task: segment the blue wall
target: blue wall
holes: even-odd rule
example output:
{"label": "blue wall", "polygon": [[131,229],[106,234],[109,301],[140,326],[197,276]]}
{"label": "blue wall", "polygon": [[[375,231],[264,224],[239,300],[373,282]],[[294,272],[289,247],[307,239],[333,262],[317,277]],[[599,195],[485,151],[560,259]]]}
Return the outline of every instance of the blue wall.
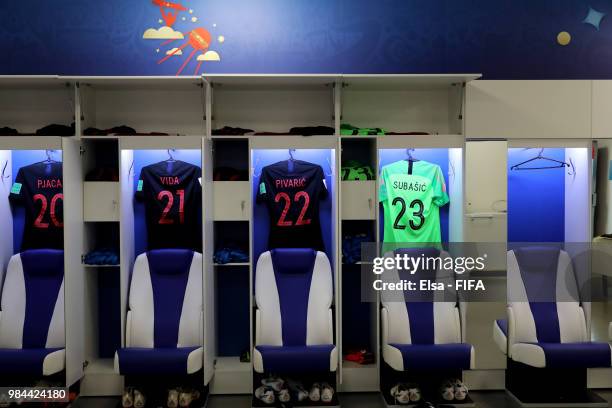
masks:
{"label": "blue wall", "polygon": [[[533,149],[511,148],[508,153],[508,242],[564,242],[565,218],[565,178],[566,170],[562,168],[542,170],[521,171],[511,170],[510,167],[536,156],[539,149]],[[546,148],[542,154],[546,157],[565,161],[565,148]],[[537,166],[537,164],[528,164],[527,166]],[[536,162],[541,165],[543,161]]]}
{"label": "blue wall", "polygon": [[[254,210],[253,233],[253,261],[255,266],[260,254],[268,250],[269,224],[269,217],[267,207],[264,203],[257,204],[256,199],[259,183],[259,176],[264,167],[289,158],[288,149],[272,149],[270,150],[252,150],[252,161],[256,176],[253,177],[252,192]],[[332,265],[334,264],[333,242],[332,205],[334,198],[334,179],[331,174],[331,164],[335,160],[333,151],[329,149],[297,149],[293,155],[296,160],[301,160],[320,165],[326,175],[326,184],[330,196],[320,202],[320,220],[323,239],[326,253]]]}
{"label": "blue wall", "polygon": [[[448,149],[442,148],[430,148],[428,149],[416,149],[411,153],[414,158],[439,165],[442,171],[447,187],[449,186],[449,153]],[[384,166],[395,162],[408,159],[406,149],[381,149],[379,152],[379,174]],[[442,242],[448,242],[449,236],[449,204],[440,208],[440,216],[441,234]],[[384,214],[380,205],[380,236],[384,237]],[[451,202],[454,198],[449,195]]]}
{"label": "blue wall", "polygon": [[[12,184],[17,176],[19,169],[41,161],[47,160],[46,150],[12,150],[12,176],[10,183]],[[14,253],[18,253],[20,252],[25,222],[25,208],[20,205],[18,206],[12,206],[13,218],[13,245]],[[62,161],[62,151],[53,151],[51,155],[52,160]]]}
{"label": "blue wall", "polygon": [[[205,63],[202,70],[213,73],[425,73],[481,72],[488,78],[612,78],[612,18],[608,15],[601,20],[592,11],[589,17],[590,7],[602,13],[612,14],[612,3],[608,0],[382,0],[378,1],[366,0],[176,0],[194,12],[181,12],[173,28],[183,33],[200,26],[211,32],[213,39],[210,49],[219,52],[222,61]],[[148,0],[27,0],[0,2],[0,74],[145,75],[174,75],[191,51],[190,47],[163,64],[156,63],[168,49],[186,41],[162,46],[162,40],[145,40],[142,35],[148,28],[160,28],[160,10]],[[571,35],[570,45],[562,46],[557,41],[557,36],[563,30]],[[193,60],[185,69],[184,74],[192,74],[197,64]],[[224,43],[217,39],[224,35]]]}
{"label": "blue wall", "polygon": [[[134,193],[136,191],[139,178],[142,168],[168,159],[168,155],[167,150],[134,150],[134,162],[133,167],[134,175]],[[137,255],[147,251],[147,234],[144,202],[134,201],[134,225],[135,249]],[[201,167],[202,163],[200,150],[177,150],[171,153],[175,159],[182,161]]]}

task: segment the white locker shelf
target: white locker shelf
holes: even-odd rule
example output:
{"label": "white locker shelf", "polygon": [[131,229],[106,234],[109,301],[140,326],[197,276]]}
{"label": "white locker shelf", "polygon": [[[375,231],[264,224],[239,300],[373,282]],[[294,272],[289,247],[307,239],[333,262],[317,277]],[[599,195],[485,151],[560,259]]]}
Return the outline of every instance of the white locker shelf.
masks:
{"label": "white locker shelf", "polygon": [[107,359],[99,359],[89,362],[89,363],[85,370],[85,374],[115,374],[114,367],[114,359],[109,358]]}
{"label": "white locker shelf", "polygon": [[341,185],[342,195],[342,220],[372,220],[376,219],[376,180],[368,180],[366,181],[343,181]]}
{"label": "white locker shelf", "polygon": [[378,368],[376,364],[362,365],[355,363],[356,362],[342,361],[343,378],[343,382],[340,389],[344,392],[374,392],[379,390],[379,381]]}
{"label": "white locker shelf", "polygon": [[115,373],[114,368],[114,359],[110,358],[108,359],[98,359],[90,362],[85,369],[80,390],[82,396],[110,396],[121,395],[123,388],[123,377]]}
{"label": "white locker shelf", "polygon": [[84,213],[84,221],[89,222],[118,222],[120,218],[119,215],[119,182],[84,182],[84,201],[83,205]]}
{"label": "white locker shelf", "polygon": [[62,138],[57,136],[2,136],[0,139],[0,150],[62,150]]}
{"label": "white locker shelf", "polygon": [[244,363],[240,361],[239,357],[217,357],[215,368],[215,375],[211,384],[211,394],[247,394],[251,392],[252,385],[251,384],[252,365],[250,362]]}
{"label": "white locker shelf", "polygon": [[411,90],[432,89],[446,88],[475,80],[481,77],[481,74],[473,74],[469,73],[467,74],[391,74],[387,75],[367,74],[349,74],[341,76],[343,83],[351,87],[361,90],[391,90],[393,91],[411,89]]}

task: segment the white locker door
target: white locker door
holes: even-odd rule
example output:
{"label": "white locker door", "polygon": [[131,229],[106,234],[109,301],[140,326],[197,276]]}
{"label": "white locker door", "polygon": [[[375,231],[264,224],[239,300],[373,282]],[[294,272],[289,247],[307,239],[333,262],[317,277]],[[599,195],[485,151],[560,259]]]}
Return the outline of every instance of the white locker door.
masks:
{"label": "white locker door", "polygon": [[66,386],[71,386],[83,376],[84,349],[85,339],[84,295],[85,291],[84,269],[80,260],[84,250],[83,205],[82,201],[83,195],[82,162],[80,155],[80,141],[65,137],[62,144],[63,148],[63,183],[64,205],[64,232],[65,270],[64,282],[65,298],[66,361]]}
{"label": "white locker door", "polygon": [[128,296],[131,272],[135,257],[134,230],[134,217],[133,204],[134,197],[133,150],[123,150],[125,145],[123,138],[120,142],[120,209],[120,232],[121,252],[120,257],[121,269],[120,276],[121,320],[121,342],[122,347],[126,345],[126,321],[128,306]]}
{"label": "white locker door", "polygon": [[[342,260],[341,249],[342,248],[340,231],[341,225],[341,217],[340,213],[341,203],[341,192],[338,169],[341,167],[341,138],[336,138],[335,145],[330,154],[332,155],[329,163],[332,176],[334,199],[332,207],[332,226],[333,230],[332,235],[332,249],[333,259],[331,259],[334,275],[334,288],[335,320],[336,324],[335,331],[335,343],[339,356],[342,356],[342,316],[341,312],[342,306],[342,297],[341,293],[342,281],[341,264]],[[342,357],[338,358],[337,376],[337,383],[342,385]]]}
{"label": "white locker door", "polygon": [[213,377],[214,373],[214,362],[216,354],[215,315],[215,278],[213,262],[214,242],[213,199],[212,194],[213,188],[212,173],[213,175],[212,158],[212,141],[204,137],[202,149],[202,167],[203,227],[203,300],[203,314],[204,320],[203,324],[204,370],[204,381],[205,385],[209,383]]}
{"label": "white locker door", "polygon": [[[10,150],[0,150],[0,176],[3,179],[0,179],[0,231],[13,231],[13,222],[10,203],[8,198],[11,190],[11,180],[17,175],[12,173],[12,164],[11,157],[12,155]],[[13,233],[8,233],[3,235],[2,241],[0,244],[0,293],[3,286],[4,276],[10,259],[13,254]]]}
{"label": "white locker door", "polygon": [[465,137],[487,139],[493,138],[524,139],[542,138],[561,139],[590,138],[592,117],[592,82],[587,80],[480,80],[467,83],[466,94]]}

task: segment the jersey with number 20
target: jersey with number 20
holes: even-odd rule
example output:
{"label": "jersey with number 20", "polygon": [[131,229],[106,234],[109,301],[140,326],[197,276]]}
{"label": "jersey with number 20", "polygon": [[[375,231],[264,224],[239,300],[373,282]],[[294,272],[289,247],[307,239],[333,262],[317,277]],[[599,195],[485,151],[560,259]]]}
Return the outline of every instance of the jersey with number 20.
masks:
{"label": "jersey with number 20", "polygon": [[439,208],[450,202],[441,168],[437,165],[423,161],[413,161],[403,160],[384,166],[381,173],[381,181],[379,195],[379,201],[383,204],[384,216],[384,242],[393,243],[441,243],[441,238]]}
{"label": "jersey with number 20", "polygon": [[21,250],[46,248],[53,249],[62,249],[64,244],[63,235],[63,201],[62,162],[41,162],[20,168],[11,190],[9,198],[14,204],[25,206],[25,222]]}

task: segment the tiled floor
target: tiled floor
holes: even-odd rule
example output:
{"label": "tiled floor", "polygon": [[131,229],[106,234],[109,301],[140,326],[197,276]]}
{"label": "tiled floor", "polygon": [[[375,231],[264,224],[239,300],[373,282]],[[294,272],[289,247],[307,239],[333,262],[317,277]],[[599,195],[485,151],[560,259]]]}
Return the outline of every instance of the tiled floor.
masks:
{"label": "tiled floor", "polygon": [[[470,394],[478,408],[512,408],[516,406],[505,393],[497,392],[474,392]],[[340,394],[340,400],[342,408],[383,408],[384,405],[379,394],[371,394]],[[209,399],[207,408],[250,408],[251,404],[251,399],[247,396],[214,396]],[[118,399],[104,398],[81,398],[74,406],[78,408],[116,408]],[[609,401],[612,401],[612,391],[603,391],[598,393]]]}

